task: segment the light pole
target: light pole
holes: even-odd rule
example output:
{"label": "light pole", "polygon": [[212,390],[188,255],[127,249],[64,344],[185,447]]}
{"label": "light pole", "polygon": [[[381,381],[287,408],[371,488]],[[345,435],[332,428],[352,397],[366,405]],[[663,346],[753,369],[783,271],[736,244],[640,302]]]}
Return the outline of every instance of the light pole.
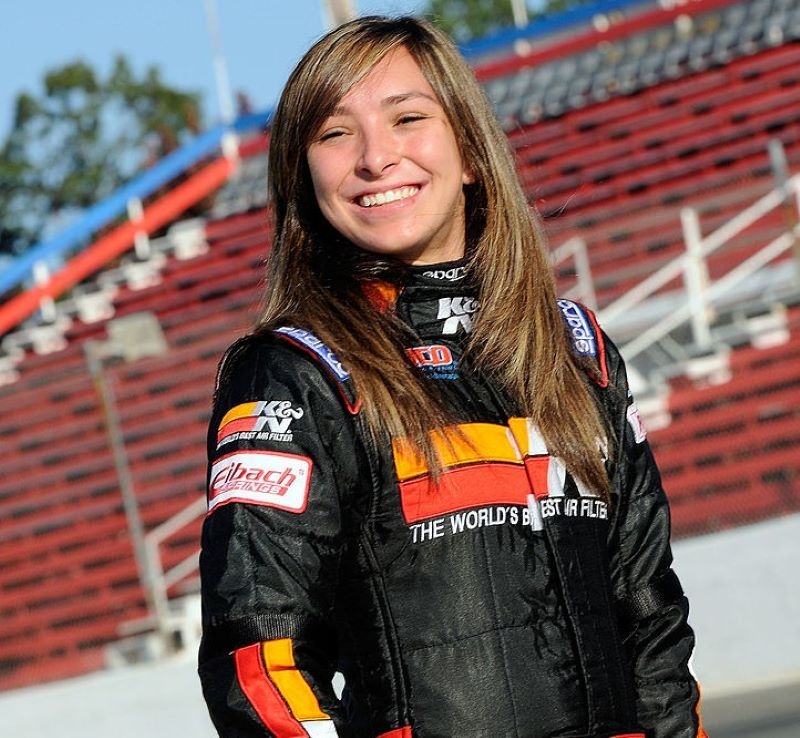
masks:
{"label": "light pole", "polygon": [[218,13],[215,0],[205,0],[205,9],[210,38],[212,44],[213,62],[220,115],[224,124],[232,123],[236,115],[233,102],[226,60],[223,50]]}
{"label": "light pole", "polygon": [[128,459],[114,392],[105,371],[105,359],[120,358],[127,362],[134,361],[140,358],[163,355],[167,349],[165,337],[155,316],[148,312],[140,312],[109,321],[107,327],[109,337],[106,341],[88,340],[83,343],[86,364],[97,393],[112,454],[129,532],[132,542],[139,580],[145,595],[149,612],[153,616],[164,646],[169,650],[169,643],[164,628],[168,617],[168,603],[166,593],[158,584],[159,563],[152,561],[148,549]]}
{"label": "light pole", "polygon": [[525,0],[511,0],[512,10],[514,22],[517,28],[523,28],[528,25],[529,21],[527,6]]}
{"label": "light pole", "polygon": [[356,4],[354,0],[324,0],[323,4],[326,18],[329,27],[333,28],[342,24],[356,17],[357,13]]}

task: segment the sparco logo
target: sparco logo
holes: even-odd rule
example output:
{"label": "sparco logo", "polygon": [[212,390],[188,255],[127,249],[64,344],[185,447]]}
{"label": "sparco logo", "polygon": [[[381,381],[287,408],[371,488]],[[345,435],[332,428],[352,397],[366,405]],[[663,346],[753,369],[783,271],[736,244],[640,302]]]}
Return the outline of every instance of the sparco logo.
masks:
{"label": "sparco logo", "polygon": [[230,502],[245,502],[258,505],[273,507],[293,512],[302,512],[306,506],[311,464],[310,458],[295,455],[255,451],[232,453],[222,457],[212,465],[209,482],[209,511],[217,506]]}
{"label": "sparco logo", "polygon": [[466,297],[455,297],[453,298],[440,298],[437,318],[444,321],[442,332],[443,335],[455,335],[460,325],[466,332],[470,332],[472,328],[472,320],[471,315],[478,309],[478,303],[474,298]]}
{"label": "sparco logo", "polygon": [[557,303],[571,332],[574,349],[578,354],[597,357],[597,344],[593,330],[587,317],[577,304],[565,299],[559,299]]}
{"label": "sparco logo", "polygon": [[325,345],[320,339],[310,332],[302,329],[287,326],[276,329],[276,332],[284,334],[305,346],[315,353],[335,374],[339,380],[344,381],[348,379],[350,375],[330,348]]}
{"label": "sparco logo", "polygon": [[429,270],[422,273],[424,277],[440,280],[451,281],[457,281],[463,278],[465,273],[465,266],[459,266],[448,269],[441,269]]}

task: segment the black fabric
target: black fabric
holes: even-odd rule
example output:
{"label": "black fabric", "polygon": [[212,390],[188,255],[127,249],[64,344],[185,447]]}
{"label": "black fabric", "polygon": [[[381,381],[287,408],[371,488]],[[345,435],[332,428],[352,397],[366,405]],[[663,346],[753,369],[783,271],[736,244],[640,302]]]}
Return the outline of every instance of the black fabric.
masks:
{"label": "black fabric", "polygon": [[676,573],[671,568],[661,577],[640,587],[629,593],[628,597],[619,602],[620,613],[624,623],[629,627],[654,615],[664,608],[674,604],[682,598],[684,592]]}
{"label": "black fabric", "polygon": [[549,537],[574,634],[579,644],[578,655],[581,660],[588,717],[591,724],[603,724],[612,716],[624,724],[636,725],[635,699],[631,672],[623,657],[624,651],[617,627],[617,614],[604,583],[609,581],[606,541],[599,538],[596,526],[585,523],[564,525],[560,520],[546,528]]}
{"label": "black fabric", "polygon": [[[204,629],[202,646],[199,656],[199,663],[202,664],[209,660],[229,654],[238,648],[262,641],[296,637],[300,633],[313,631],[313,625],[294,614],[286,614],[267,612],[258,612],[249,617],[207,623]],[[330,633],[326,634],[322,633],[321,637],[331,637]]]}

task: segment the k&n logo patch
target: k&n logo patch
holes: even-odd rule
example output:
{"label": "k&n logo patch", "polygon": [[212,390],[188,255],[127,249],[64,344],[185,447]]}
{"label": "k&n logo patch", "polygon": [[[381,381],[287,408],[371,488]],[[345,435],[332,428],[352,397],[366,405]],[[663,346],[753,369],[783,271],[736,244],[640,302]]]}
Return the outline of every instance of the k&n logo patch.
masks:
{"label": "k&n logo patch", "polygon": [[258,440],[290,442],[294,438],[290,428],[291,423],[303,417],[304,413],[303,408],[293,406],[289,400],[273,400],[244,403],[236,406],[227,412],[219,424],[217,439],[218,446],[241,438]]}

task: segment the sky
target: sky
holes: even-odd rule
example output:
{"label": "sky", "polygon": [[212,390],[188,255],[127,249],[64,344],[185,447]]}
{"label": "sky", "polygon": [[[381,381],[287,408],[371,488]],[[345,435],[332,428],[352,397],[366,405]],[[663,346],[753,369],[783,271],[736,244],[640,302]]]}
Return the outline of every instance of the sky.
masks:
{"label": "sky", "polygon": [[[208,0],[0,0],[0,143],[10,133],[16,96],[24,91],[41,97],[44,72],[79,59],[86,61],[103,77],[110,71],[113,59],[120,53],[128,59],[139,77],[151,66],[158,66],[163,83],[180,89],[203,94],[204,121],[207,128],[220,120],[225,107],[219,101],[214,50],[221,50],[231,92],[245,92],[256,111],[273,108],[294,64],[311,44],[326,30],[326,19],[320,0],[212,0],[216,11],[218,34],[211,33],[207,10]],[[354,0],[358,14],[392,14],[421,12],[427,5],[426,0]]]}

